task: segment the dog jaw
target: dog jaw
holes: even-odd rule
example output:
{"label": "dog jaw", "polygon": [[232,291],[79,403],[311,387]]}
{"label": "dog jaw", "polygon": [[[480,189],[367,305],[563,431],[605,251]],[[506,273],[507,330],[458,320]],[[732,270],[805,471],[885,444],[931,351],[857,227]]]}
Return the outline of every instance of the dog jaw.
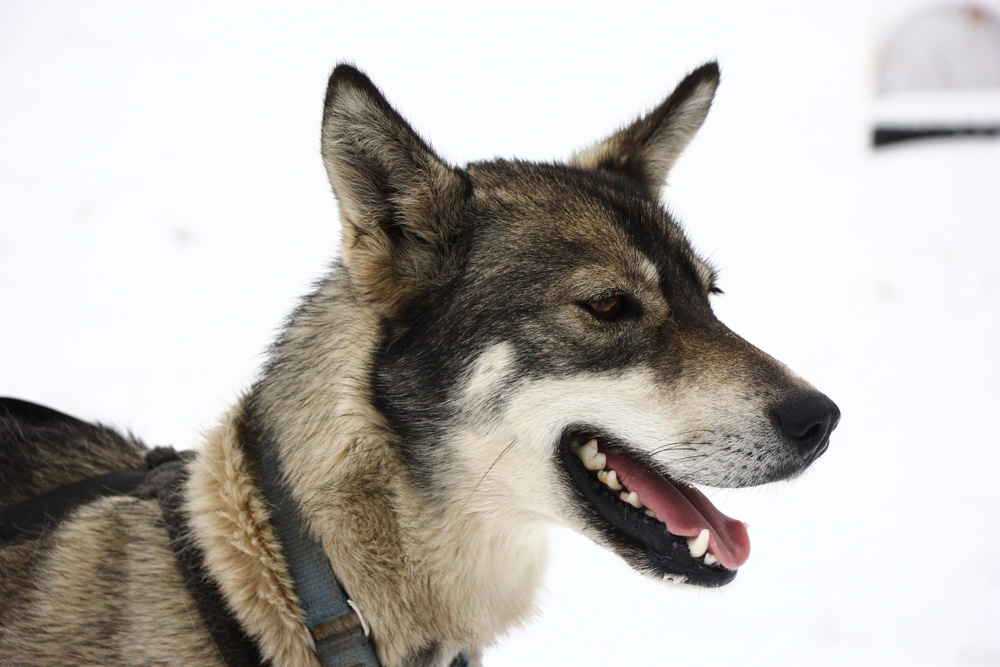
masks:
{"label": "dog jaw", "polygon": [[[458,425],[446,439],[446,450],[460,453],[459,469],[447,476],[453,499],[486,514],[494,510],[496,519],[513,516],[571,526],[622,556],[637,569],[677,581],[713,586],[727,583],[749,555],[749,541],[744,523],[726,517],[693,485],[746,486],[775,481],[799,473],[806,465],[769,419],[768,395],[748,400],[749,390],[735,382],[725,383],[712,373],[667,386],[652,368],[570,374],[562,378],[532,379],[530,369],[520,365],[514,341],[491,344],[470,363],[465,379],[448,408]],[[789,382],[805,383],[790,375]],[[706,395],[720,404],[705,401]]]}

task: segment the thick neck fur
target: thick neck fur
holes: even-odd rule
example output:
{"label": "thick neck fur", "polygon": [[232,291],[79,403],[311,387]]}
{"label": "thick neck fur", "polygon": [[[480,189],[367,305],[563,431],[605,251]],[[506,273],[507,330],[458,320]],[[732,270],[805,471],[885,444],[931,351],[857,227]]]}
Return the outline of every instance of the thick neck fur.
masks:
{"label": "thick neck fur", "polygon": [[[502,503],[443,502],[440,493],[433,499],[414,485],[395,445],[395,437],[371,401],[373,365],[380,334],[379,315],[355,297],[347,271],[340,266],[293,317],[267,372],[252,392],[213,431],[195,465],[189,488],[192,524],[210,570],[233,605],[238,618],[276,664],[315,664],[288,575],[266,513],[253,458],[261,445],[277,448],[293,496],[324,546],[336,574],[369,623],[383,666],[447,664],[459,650],[468,650],[474,657],[511,627],[524,621],[534,610],[536,592],[543,574],[547,545],[544,526],[507,515]],[[263,443],[243,443],[249,432],[261,435]],[[446,444],[426,443],[428,449]]]}

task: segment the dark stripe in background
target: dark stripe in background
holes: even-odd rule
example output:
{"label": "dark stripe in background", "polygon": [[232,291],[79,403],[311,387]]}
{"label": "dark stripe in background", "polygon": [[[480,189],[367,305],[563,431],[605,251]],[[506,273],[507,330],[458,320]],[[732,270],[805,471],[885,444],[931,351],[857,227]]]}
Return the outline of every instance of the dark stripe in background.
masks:
{"label": "dark stripe in background", "polygon": [[876,127],[873,133],[873,144],[876,148],[901,142],[927,138],[983,136],[995,136],[1000,134],[1000,125],[993,126],[973,127],[940,127],[906,128]]}

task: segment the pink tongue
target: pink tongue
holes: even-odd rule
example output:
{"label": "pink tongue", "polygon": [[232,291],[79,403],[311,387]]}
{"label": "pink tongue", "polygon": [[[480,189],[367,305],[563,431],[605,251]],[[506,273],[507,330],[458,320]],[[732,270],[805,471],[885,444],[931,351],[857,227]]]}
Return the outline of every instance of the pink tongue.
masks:
{"label": "pink tongue", "polygon": [[715,555],[723,566],[729,569],[736,569],[748,560],[750,549],[748,533],[742,522],[730,518],[720,512],[705,495],[698,490],[685,484],[668,480],[625,457],[611,451],[604,451],[606,458],[606,467],[615,471],[621,483],[630,491],[636,492],[644,505],[655,513],[658,520],[665,523],[669,532],[682,537],[696,537],[705,527],[710,530],[709,552]]}

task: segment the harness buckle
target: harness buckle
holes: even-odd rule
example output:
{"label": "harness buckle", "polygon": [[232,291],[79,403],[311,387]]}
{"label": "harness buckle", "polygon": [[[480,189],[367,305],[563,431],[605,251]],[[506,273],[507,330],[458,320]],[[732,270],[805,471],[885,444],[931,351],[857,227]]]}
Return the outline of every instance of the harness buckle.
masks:
{"label": "harness buckle", "polygon": [[370,628],[365,618],[357,604],[352,599],[347,599],[347,603],[358,617],[364,634],[366,638],[370,636]]}

